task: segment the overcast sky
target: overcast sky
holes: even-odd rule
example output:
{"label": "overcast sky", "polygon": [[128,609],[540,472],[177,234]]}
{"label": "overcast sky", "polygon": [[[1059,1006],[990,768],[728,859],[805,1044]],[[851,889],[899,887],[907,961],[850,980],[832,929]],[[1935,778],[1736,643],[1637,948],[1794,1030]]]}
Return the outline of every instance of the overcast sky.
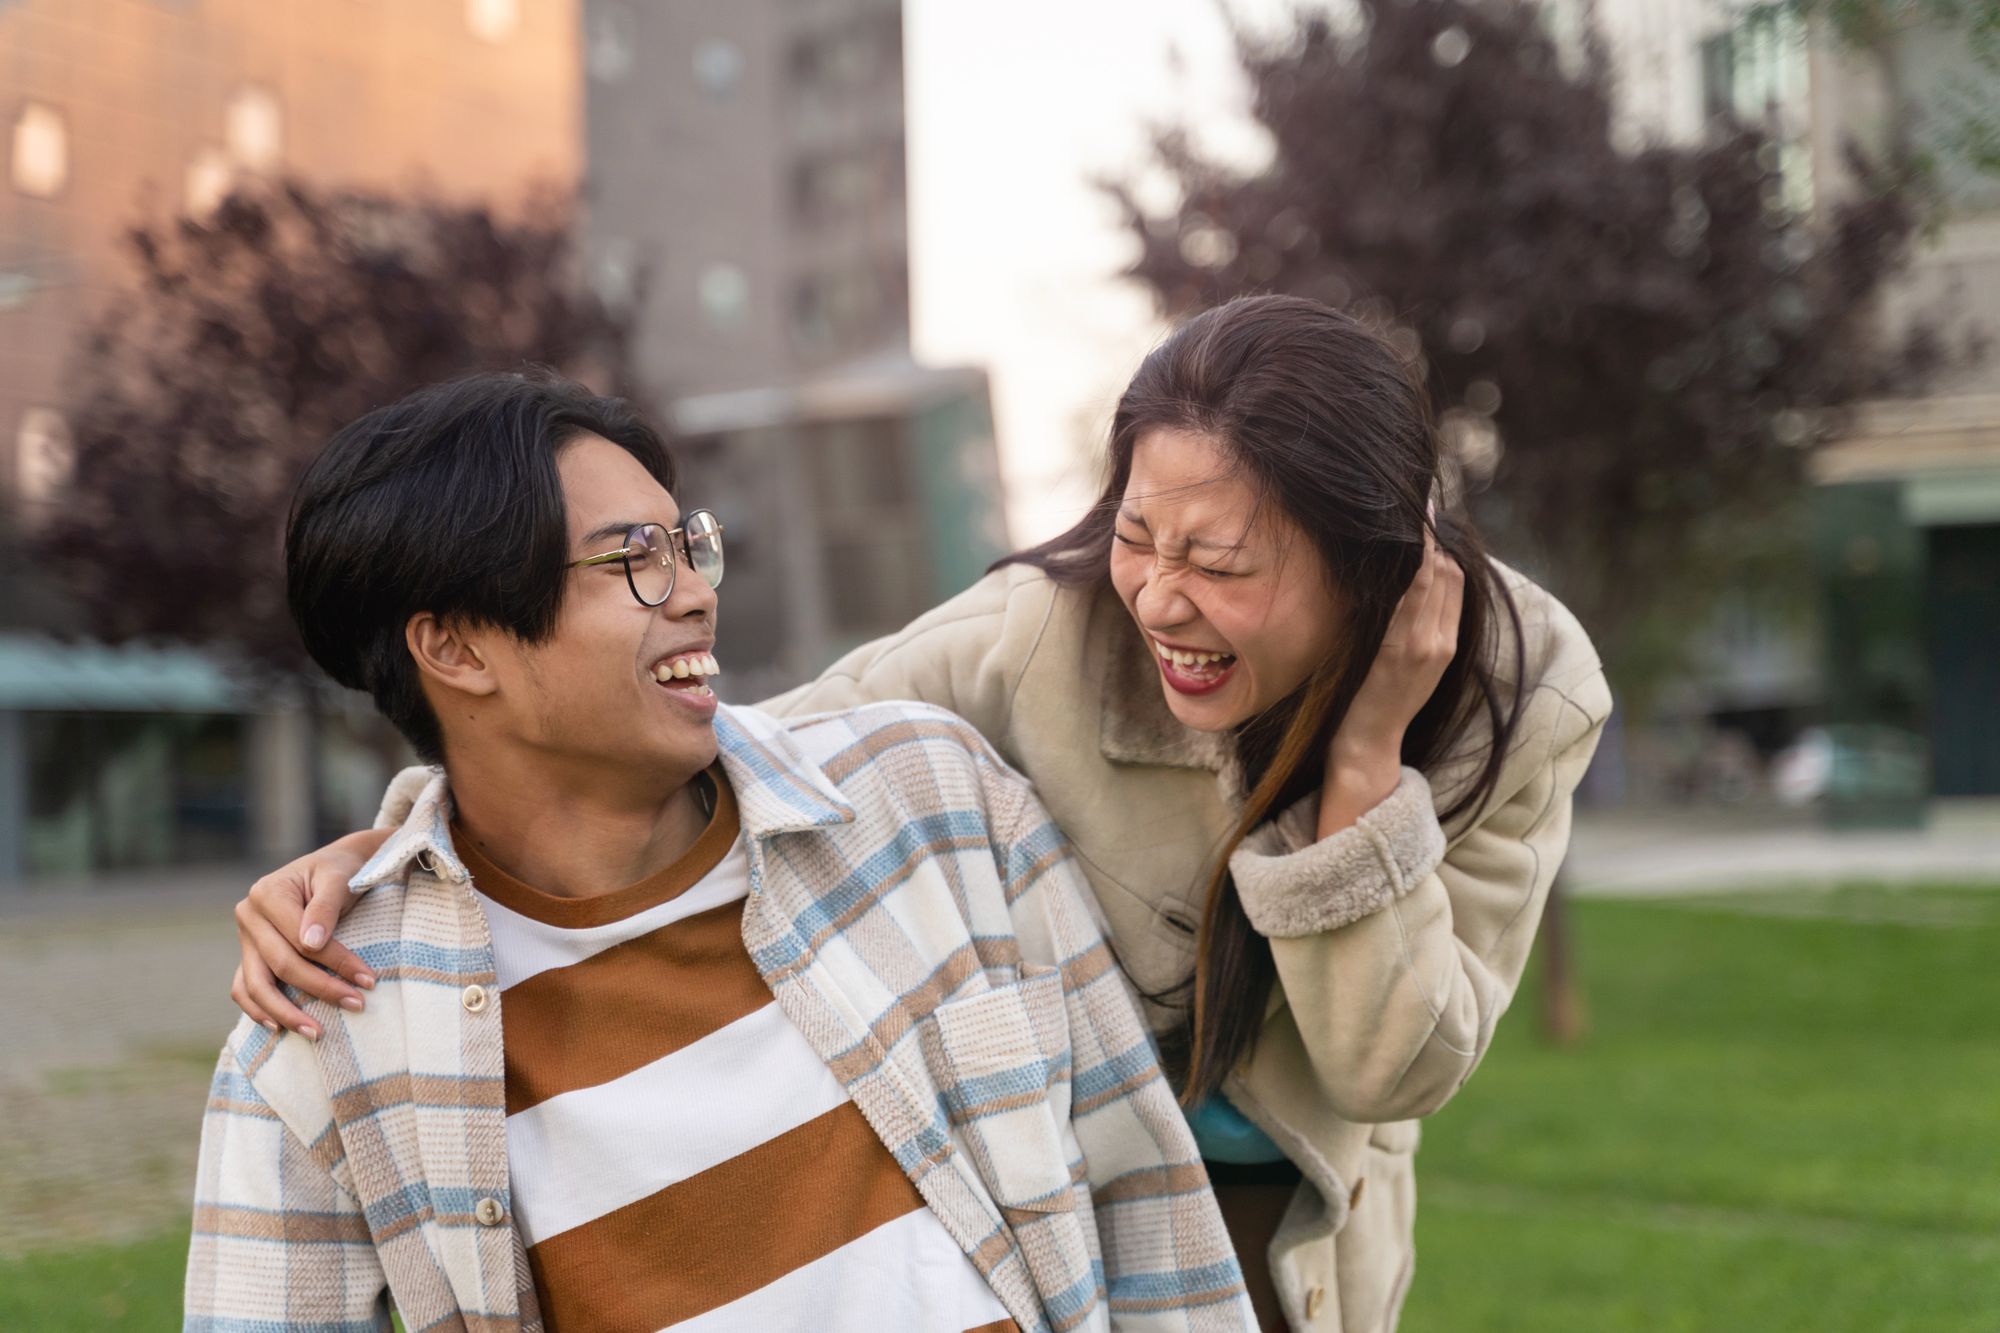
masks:
{"label": "overcast sky", "polygon": [[[914,350],[927,363],[977,363],[989,368],[1013,538],[1035,541],[1073,523],[1095,492],[1097,449],[1119,390],[1160,332],[1144,293],[1113,277],[1129,253],[1111,212],[1089,186],[1093,174],[1127,175],[1143,158],[1144,126],[1181,110],[1231,151],[1254,152],[1243,118],[1246,97],[1216,0],[1010,0],[1004,4],[968,4],[961,0],[905,0]],[[1287,8],[1281,0],[1232,0],[1232,9],[1266,22]]]}

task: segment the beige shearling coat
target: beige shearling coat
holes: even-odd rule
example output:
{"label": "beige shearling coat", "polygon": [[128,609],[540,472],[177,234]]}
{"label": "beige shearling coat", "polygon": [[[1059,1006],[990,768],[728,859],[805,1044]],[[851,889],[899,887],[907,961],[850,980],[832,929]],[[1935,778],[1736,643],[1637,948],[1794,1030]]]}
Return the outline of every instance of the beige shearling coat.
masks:
{"label": "beige shearling coat", "polygon": [[[1547,894],[1569,841],[1571,800],[1612,706],[1598,658],[1574,616],[1534,583],[1502,567],[1522,620],[1522,715],[1491,800],[1445,829],[1436,816],[1473,777],[1491,739],[1482,727],[1430,775],[1406,769],[1397,790],[1353,827],[1315,844],[1316,797],[1253,832],[1230,865],[1251,922],[1270,939],[1281,981],[1254,1056],[1227,1080],[1225,1095],[1280,1145],[1305,1176],[1267,1257],[1292,1326],[1321,1333],[1386,1333],[1394,1328],[1413,1270],[1415,1120],[1441,1107],[1477,1066],[1519,981]],[[1060,588],[1030,567],[1001,569],[893,635],[854,650],[815,681],[764,706],[794,714],[907,697],[965,716],[1034,786],[1079,853],[1121,961],[1142,991],[1161,991],[1189,975],[1207,875],[1241,808],[1241,782],[1224,737],[1187,730],[1168,711],[1150,652],[1116,598]],[[1511,680],[1512,647],[1499,656]]]}

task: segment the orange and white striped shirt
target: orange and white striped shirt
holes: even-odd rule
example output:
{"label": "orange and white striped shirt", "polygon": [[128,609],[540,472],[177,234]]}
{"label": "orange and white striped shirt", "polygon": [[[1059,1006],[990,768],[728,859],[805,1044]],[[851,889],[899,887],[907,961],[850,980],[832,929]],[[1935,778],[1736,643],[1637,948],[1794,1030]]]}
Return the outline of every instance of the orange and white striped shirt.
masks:
{"label": "orange and white striped shirt", "polygon": [[709,826],[686,856],[651,878],[609,895],[577,901],[541,893],[495,867],[460,828],[452,832],[487,917],[502,994],[507,1147],[513,1204],[550,1333],[654,1333],[658,1330],[1016,1330],[984,1279],[944,1229],[825,1064],[778,1007],[741,941],[749,869],[732,792],[716,770],[717,805]]}

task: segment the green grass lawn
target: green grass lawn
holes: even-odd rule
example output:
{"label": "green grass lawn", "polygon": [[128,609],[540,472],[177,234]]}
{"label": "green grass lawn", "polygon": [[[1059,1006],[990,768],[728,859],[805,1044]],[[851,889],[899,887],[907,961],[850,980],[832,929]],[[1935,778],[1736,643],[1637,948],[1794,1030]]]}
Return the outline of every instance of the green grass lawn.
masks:
{"label": "green grass lawn", "polygon": [[[1791,1333],[1955,1333],[2000,1328],[2000,1044],[1994,1035],[2000,1008],[2000,890],[1964,888],[1889,891],[1860,886],[1835,891],[1668,903],[1581,902],[1571,908],[1591,1027],[1585,1043],[1556,1052],[1537,1041],[1533,988],[1521,996],[1477,1078],[1428,1126],[1420,1160],[1419,1265],[1403,1333]],[[0,1329],[50,1333],[171,1328],[176,1322],[185,1237],[167,1236],[140,1245],[0,1262]]]}
{"label": "green grass lawn", "polygon": [[1584,902],[1572,908],[1591,1031],[1578,1049],[1554,1051],[1538,1041],[1533,989],[1521,995],[1477,1077],[1428,1127],[1419,1167],[1419,1262],[1404,1332],[1671,1333],[1677,1330],[1958,1331],[2000,1328],[2000,1049],[1995,1020],[2000,1013],[2000,891],[1966,888],[1891,891],[1859,886],[1832,891],[1676,903]]}

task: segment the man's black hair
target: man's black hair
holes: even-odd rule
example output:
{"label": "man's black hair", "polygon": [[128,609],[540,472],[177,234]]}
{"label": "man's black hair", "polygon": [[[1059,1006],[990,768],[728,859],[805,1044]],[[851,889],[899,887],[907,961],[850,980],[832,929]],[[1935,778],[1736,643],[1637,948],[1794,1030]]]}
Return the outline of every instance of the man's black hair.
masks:
{"label": "man's black hair", "polygon": [[600,396],[566,379],[541,373],[478,375],[423,388],[340,429],[305,473],[294,494],[285,545],[289,609],[311,656],[337,683],[366,692],[427,763],[443,761],[442,735],[404,638],[408,619],[425,610],[443,619],[496,627],[529,644],[544,641],[554,631],[567,574],[569,537],[557,456],[574,438],[591,433],[624,448],[671,493],[676,482],[673,464],[662,438],[622,399]]}

